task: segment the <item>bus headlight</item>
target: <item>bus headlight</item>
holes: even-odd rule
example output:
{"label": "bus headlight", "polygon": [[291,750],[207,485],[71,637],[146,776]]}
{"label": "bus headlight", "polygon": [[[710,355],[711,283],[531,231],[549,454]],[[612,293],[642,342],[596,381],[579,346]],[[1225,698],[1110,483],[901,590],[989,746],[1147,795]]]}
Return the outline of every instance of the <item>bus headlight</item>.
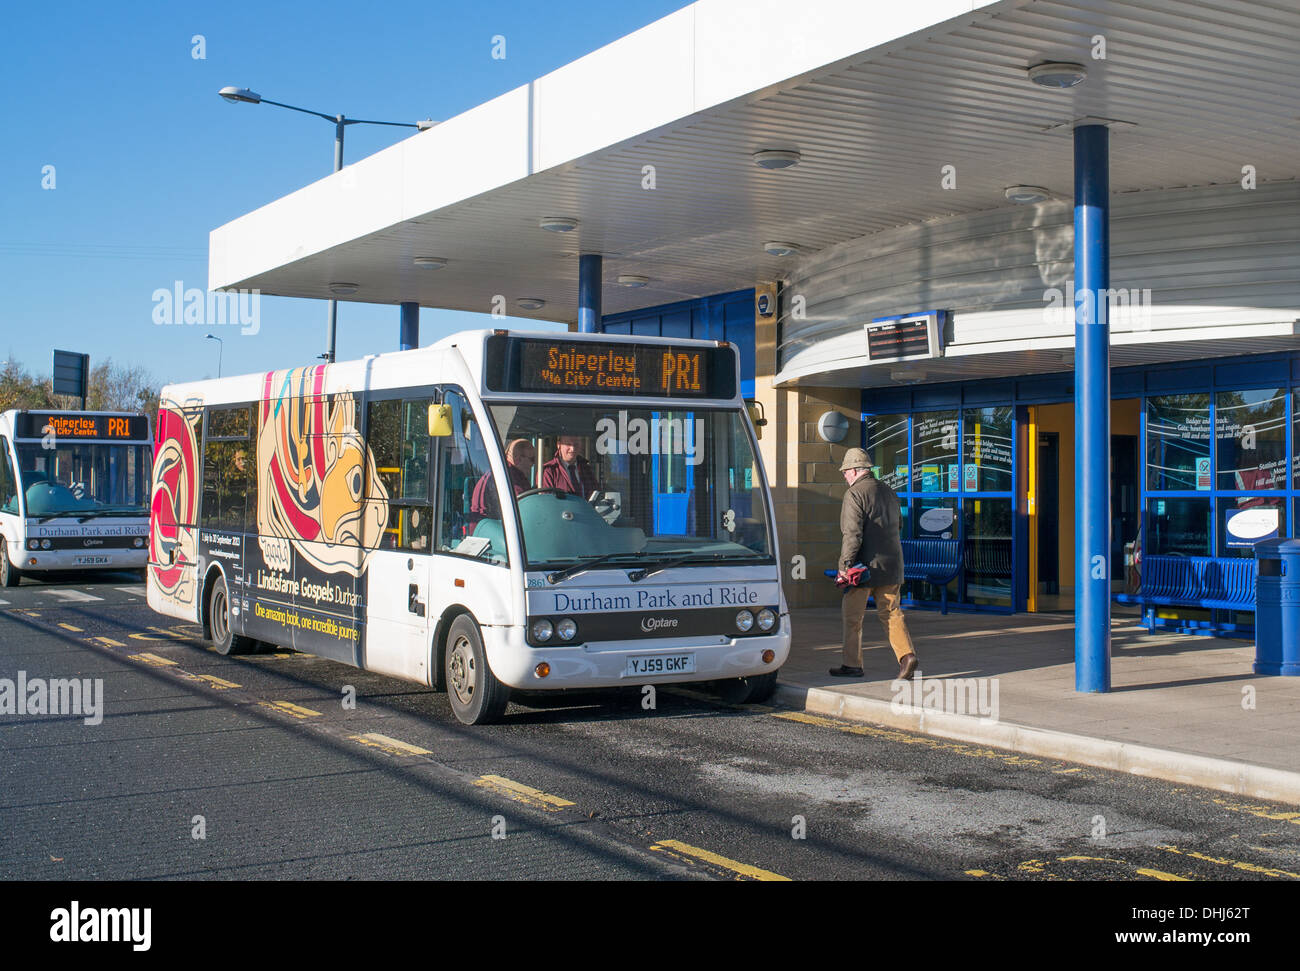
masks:
{"label": "bus headlight", "polygon": [[39,541],[35,539],[30,539],[28,545],[30,550],[35,550],[39,548]]}
{"label": "bus headlight", "polygon": [[565,618],[560,621],[556,627],[556,631],[561,639],[567,641],[573,640],[576,636],[577,630],[577,626],[575,621],[569,618]]}
{"label": "bus headlight", "polygon": [[550,621],[545,619],[540,619],[533,622],[531,629],[531,633],[534,640],[538,642],[546,642],[550,640],[553,634],[553,627]]}
{"label": "bus headlight", "polygon": [[745,632],[749,631],[753,626],[754,622],[754,614],[750,611],[746,609],[741,611],[736,615],[735,622],[737,627],[740,631]]}
{"label": "bus headlight", "polygon": [[144,547],[144,541],[142,537],[136,537],[133,542],[136,549]]}
{"label": "bus headlight", "polygon": [[775,613],[769,608],[764,608],[757,614],[757,623],[759,628],[763,631],[769,631],[774,627],[776,619]]}
{"label": "bus headlight", "polygon": [[52,544],[50,539],[44,539],[41,543],[41,548],[44,550],[48,550],[51,548]]}

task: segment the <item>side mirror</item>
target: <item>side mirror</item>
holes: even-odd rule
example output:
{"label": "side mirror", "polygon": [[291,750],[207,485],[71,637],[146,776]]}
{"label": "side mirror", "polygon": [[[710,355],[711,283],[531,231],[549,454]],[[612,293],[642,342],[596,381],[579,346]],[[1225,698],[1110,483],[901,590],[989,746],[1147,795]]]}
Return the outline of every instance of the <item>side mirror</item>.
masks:
{"label": "side mirror", "polygon": [[762,436],[762,429],[767,423],[764,414],[764,410],[762,404],[756,400],[752,399],[746,399],[745,403],[747,412],[751,422],[755,430],[755,437],[761,440]]}
{"label": "side mirror", "polygon": [[452,436],[452,409],[450,405],[444,404],[435,404],[431,403],[428,408],[428,433],[430,437],[440,438]]}

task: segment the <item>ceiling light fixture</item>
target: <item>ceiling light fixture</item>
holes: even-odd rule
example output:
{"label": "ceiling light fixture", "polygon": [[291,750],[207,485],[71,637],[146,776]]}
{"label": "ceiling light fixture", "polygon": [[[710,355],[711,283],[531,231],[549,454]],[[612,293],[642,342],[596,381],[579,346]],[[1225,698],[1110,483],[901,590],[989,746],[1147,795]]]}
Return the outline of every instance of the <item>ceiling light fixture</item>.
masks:
{"label": "ceiling light fixture", "polygon": [[1087,78],[1087,68],[1082,64],[1063,62],[1047,62],[1032,66],[1027,69],[1027,74],[1030,81],[1044,87],[1056,89],[1066,89],[1082,83]]}
{"label": "ceiling light fixture", "polygon": [[417,256],[412,259],[414,266],[426,269],[440,269],[446,266],[448,261],[446,259],[426,256]]}
{"label": "ceiling light fixture", "polygon": [[1051,197],[1050,190],[1040,186],[1020,185],[1007,187],[1004,191],[1004,195],[1007,200],[1014,203],[1023,205],[1039,203]]}
{"label": "ceiling light fixture", "polygon": [[542,308],[545,304],[545,300],[540,298],[532,297],[523,297],[516,300],[517,306],[526,310],[537,310]]}
{"label": "ceiling light fixture", "polygon": [[788,150],[762,150],[754,153],[752,157],[755,164],[762,168],[772,170],[783,169],[792,167],[801,161],[801,156],[798,151]]}
{"label": "ceiling light fixture", "polygon": [[632,288],[641,288],[646,286],[650,283],[650,278],[645,276],[625,274],[617,277],[617,283],[622,286]]}
{"label": "ceiling light fixture", "polygon": [[545,230],[563,233],[573,231],[578,225],[578,220],[570,217],[553,216],[543,217],[540,221],[540,227]]}
{"label": "ceiling light fixture", "polygon": [[359,290],[359,285],[355,283],[339,282],[330,282],[329,289],[332,294],[339,295],[350,295],[355,293]]}
{"label": "ceiling light fixture", "polygon": [[775,241],[768,241],[763,246],[764,251],[769,255],[776,257],[783,257],[792,255],[800,252],[801,247],[797,244],[789,242]]}

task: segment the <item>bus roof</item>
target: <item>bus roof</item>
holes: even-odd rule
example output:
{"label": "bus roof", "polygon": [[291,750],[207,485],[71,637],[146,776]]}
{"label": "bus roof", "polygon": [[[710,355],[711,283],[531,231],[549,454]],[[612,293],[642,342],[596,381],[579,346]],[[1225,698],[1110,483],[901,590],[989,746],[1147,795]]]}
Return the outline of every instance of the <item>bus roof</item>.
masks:
{"label": "bus roof", "polygon": [[[438,383],[456,383],[473,387],[486,398],[495,396],[483,387],[484,343],[494,335],[573,343],[586,342],[710,348],[722,346],[722,341],[594,333],[493,329],[474,329],[451,334],[427,347],[369,355],[362,358],[328,365],[324,388],[326,394],[356,392],[365,387],[378,389],[425,386]],[[267,372],[170,385],[162,389],[162,399],[180,406],[193,399],[204,405],[235,404],[262,400]],[[591,395],[557,395],[556,400],[593,400]],[[294,363],[293,368],[312,366]]]}

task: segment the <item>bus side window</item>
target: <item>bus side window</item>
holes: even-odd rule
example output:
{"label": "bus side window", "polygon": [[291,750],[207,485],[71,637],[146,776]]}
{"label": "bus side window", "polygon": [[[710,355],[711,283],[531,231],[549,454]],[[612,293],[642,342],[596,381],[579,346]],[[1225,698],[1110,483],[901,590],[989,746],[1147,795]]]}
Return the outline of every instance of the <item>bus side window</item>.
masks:
{"label": "bus side window", "polygon": [[0,504],[0,511],[17,515],[19,511],[17,488],[18,479],[9,452],[9,444],[7,439],[0,437],[0,451],[3,455],[3,461],[0,465]]}
{"label": "bus side window", "polygon": [[[507,558],[499,510],[499,491],[491,476],[486,443],[489,433],[479,427],[467,402],[461,393],[449,390],[443,401],[453,407],[452,435],[437,439],[439,452],[438,522],[437,549],[444,551],[459,551],[460,544],[468,538],[476,538],[466,548],[466,553],[492,563],[507,563]],[[479,510],[474,510],[475,495],[492,498]],[[489,518],[491,512],[497,512],[496,518]]]}
{"label": "bus side window", "polygon": [[430,441],[427,426],[427,413],[431,398],[374,400],[368,404],[366,439],[375,463],[377,476],[387,495],[389,516],[379,548],[429,553],[432,530],[432,507],[428,479]]}

